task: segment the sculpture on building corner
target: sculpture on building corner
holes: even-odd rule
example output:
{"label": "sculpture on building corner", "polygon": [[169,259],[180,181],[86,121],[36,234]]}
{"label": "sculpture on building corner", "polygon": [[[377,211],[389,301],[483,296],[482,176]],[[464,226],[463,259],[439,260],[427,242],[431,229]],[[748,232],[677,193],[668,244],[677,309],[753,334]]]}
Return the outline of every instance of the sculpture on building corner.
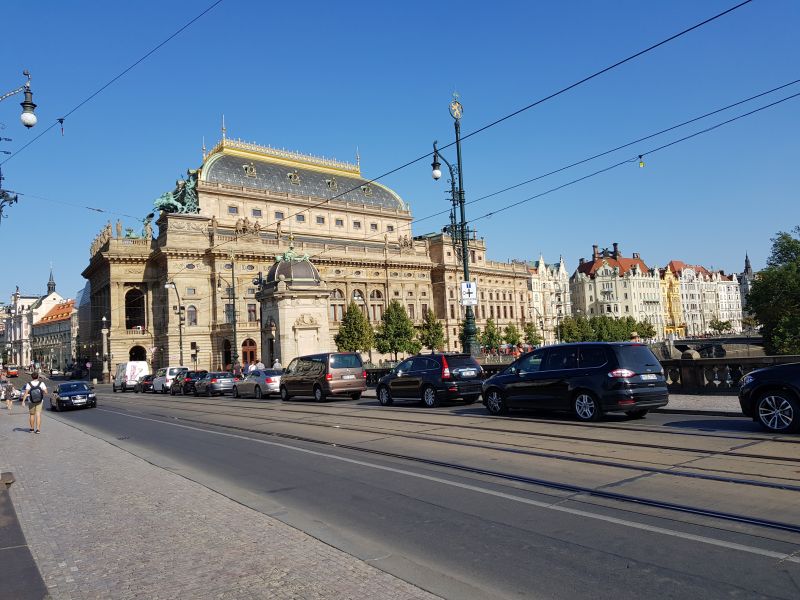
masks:
{"label": "sculpture on building corner", "polygon": [[170,213],[197,214],[199,211],[199,206],[197,194],[197,184],[199,171],[195,169],[190,169],[186,171],[189,178],[176,181],[176,188],[171,192],[166,192],[154,201],[154,207],[158,210]]}

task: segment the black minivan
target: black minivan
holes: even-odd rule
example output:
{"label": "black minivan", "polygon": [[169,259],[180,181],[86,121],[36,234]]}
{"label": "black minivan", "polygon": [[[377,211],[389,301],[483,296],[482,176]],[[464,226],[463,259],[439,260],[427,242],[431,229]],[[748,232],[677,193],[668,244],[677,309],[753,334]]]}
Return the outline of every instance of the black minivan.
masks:
{"label": "black minivan", "polygon": [[662,367],[648,346],[638,343],[616,342],[586,342],[554,345],[540,348],[523,355],[502,372],[487,379],[483,385],[483,401],[489,413],[494,415],[505,414],[512,408],[545,409],[571,412],[581,421],[598,421],[606,412],[625,412],[629,417],[640,418],[647,414],[649,409],[665,406],[668,402],[668,390]]}

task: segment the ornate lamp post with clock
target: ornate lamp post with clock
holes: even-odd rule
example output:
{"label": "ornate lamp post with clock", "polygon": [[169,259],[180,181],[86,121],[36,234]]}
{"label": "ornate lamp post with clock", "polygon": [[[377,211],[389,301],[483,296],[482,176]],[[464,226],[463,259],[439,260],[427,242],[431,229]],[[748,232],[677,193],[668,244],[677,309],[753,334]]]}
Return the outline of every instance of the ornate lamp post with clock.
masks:
{"label": "ornate lamp post with clock", "polygon": [[463,107],[458,98],[458,94],[454,93],[453,98],[449,105],[450,114],[454,120],[455,140],[457,155],[457,168],[453,167],[445,157],[439,153],[436,140],[433,144],[434,152],[432,165],[432,175],[435,180],[439,180],[442,174],[441,169],[440,157],[448,167],[450,174],[451,189],[453,204],[458,204],[461,222],[451,224],[450,233],[454,239],[460,239],[464,284],[462,284],[462,303],[465,307],[463,351],[475,356],[480,355],[480,347],[477,340],[477,331],[474,312],[472,306],[477,303],[477,289],[470,279],[468,241],[469,231],[465,214],[465,197],[463,181],[460,127],[460,121],[463,114]]}

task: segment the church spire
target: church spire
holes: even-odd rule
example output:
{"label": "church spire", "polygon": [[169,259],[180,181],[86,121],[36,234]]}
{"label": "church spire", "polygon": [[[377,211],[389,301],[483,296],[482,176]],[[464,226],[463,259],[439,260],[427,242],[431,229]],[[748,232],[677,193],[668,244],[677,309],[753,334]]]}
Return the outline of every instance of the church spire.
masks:
{"label": "church spire", "polygon": [[752,275],[752,269],[749,257],[746,251],[745,266],[744,274],[749,276]]}
{"label": "church spire", "polygon": [[47,290],[48,296],[56,291],[56,282],[55,284],[53,273],[52,266],[51,264],[49,280],[47,286]]}

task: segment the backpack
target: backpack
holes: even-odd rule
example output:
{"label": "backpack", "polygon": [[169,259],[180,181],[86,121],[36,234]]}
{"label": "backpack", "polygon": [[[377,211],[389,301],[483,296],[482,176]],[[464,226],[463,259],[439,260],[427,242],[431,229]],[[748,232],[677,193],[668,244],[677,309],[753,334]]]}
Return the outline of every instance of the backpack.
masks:
{"label": "backpack", "polygon": [[35,385],[35,387],[32,383],[29,390],[28,399],[31,403],[35,405],[41,403],[43,400],[44,394],[41,388],[41,384],[40,382]]}

